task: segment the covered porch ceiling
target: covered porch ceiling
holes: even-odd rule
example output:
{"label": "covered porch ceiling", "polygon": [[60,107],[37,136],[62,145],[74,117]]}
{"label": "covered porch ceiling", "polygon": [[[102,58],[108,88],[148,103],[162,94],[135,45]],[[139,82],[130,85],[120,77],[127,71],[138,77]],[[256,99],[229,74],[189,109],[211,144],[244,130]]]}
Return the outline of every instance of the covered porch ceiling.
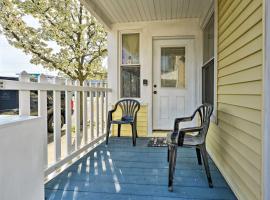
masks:
{"label": "covered porch ceiling", "polygon": [[141,22],[163,20],[168,20],[186,18],[199,18],[202,25],[205,20],[213,6],[213,0],[82,0],[82,1],[88,9],[107,29],[111,29],[112,25],[116,23]]}

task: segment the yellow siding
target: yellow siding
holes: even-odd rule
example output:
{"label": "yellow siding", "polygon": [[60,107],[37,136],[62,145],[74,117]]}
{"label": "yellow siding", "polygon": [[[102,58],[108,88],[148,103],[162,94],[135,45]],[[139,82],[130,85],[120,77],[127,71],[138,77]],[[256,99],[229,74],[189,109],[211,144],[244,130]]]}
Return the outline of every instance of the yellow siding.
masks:
{"label": "yellow siding", "polygon": [[[146,137],[148,134],[148,128],[147,124],[148,116],[148,108],[146,105],[142,105],[138,113],[137,120],[137,128],[138,136],[141,137]],[[131,136],[131,126],[129,125],[122,125],[121,128],[121,136]],[[120,119],[122,115],[121,107],[120,109],[119,107],[113,115],[113,119]],[[112,132],[113,136],[117,136],[117,125],[112,125]]]}
{"label": "yellow siding", "polygon": [[262,155],[261,149],[262,145],[261,140],[261,120],[262,98],[262,63],[263,59],[262,55],[263,39],[262,34],[263,30],[262,21],[262,0],[218,0],[218,66],[217,95],[218,123],[210,126],[207,142],[208,151],[240,200],[257,200],[261,199],[261,193],[262,189],[261,185]]}

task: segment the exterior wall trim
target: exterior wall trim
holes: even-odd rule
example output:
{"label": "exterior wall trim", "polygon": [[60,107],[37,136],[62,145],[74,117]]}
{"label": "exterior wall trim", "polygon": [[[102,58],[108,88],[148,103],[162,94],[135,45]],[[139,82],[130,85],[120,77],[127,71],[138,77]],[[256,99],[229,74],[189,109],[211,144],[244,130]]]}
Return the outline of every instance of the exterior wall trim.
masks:
{"label": "exterior wall trim", "polygon": [[111,30],[112,23],[108,16],[104,13],[104,12],[94,1],[80,0],[84,6],[88,9],[95,18],[104,25],[105,29],[109,31]]}
{"label": "exterior wall trim", "polygon": [[200,23],[201,28],[204,29],[207,24],[208,23],[216,8],[215,7],[216,2],[217,4],[217,0],[213,0],[210,7],[209,8],[209,9],[205,16],[202,17]]}
{"label": "exterior wall trim", "polygon": [[142,44],[142,38],[141,40],[142,30],[140,29],[126,29],[122,30],[119,30],[118,33],[118,58],[117,56],[118,62],[117,68],[118,74],[117,80],[118,84],[118,94],[117,92],[118,99],[125,99],[121,97],[121,66],[123,66],[122,61],[122,36],[123,34],[127,34],[138,33],[139,35],[139,64],[134,64],[134,66],[139,66],[140,68],[140,97],[133,97],[133,99],[135,99],[139,101],[141,101],[142,97],[142,80],[141,76],[142,62],[142,52],[141,48]]}
{"label": "exterior wall trim", "polygon": [[151,40],[167,40],[182,39],[195,39],[195,35],[181,35],[177,36],[153,36],[153,39]]}
{"label": "exterior wall trim", "polygon": [[270,52],[270,3],[268,0],[264,0],[264,18],[263,16],[264,24],[264,58],[263,81],[263,121],[262,144],[262,153],[263,157],[262,170],[262,199],[266,199],[264,200],[270,199],[270,190],[269,192],[270,184],[270,56],[269,58]]}
{"label": "exterior wall trim", "polygon": [[216,124],[218,123],[217,116],[217,91],[218,87],[217,84],[218,70],[218,1],[214,1],[214,36],[214,109],[212,118],[212,122],[216,123]]}

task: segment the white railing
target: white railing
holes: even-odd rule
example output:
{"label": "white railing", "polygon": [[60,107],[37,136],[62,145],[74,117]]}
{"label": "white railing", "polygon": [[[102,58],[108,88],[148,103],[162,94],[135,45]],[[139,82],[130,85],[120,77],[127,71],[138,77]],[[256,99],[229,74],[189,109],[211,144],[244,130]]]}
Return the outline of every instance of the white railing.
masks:
{"label": "white railing", "polygon": [[[30,102],[30,91],[38,91],[38,115],[43,118],[44,123],[42,128],[46,134],[44,137],[44,144],[43,148],[44,154],[44,162],[45,178],[66,164],[77,158],[93,146],[104,139],[106,127],[106,114],[108,110],[108,93],[112,91],[106,87],[104,83],[91,84],[85,81],[81,87],[78,81],[73,82],[68,79],[64,80],[56,77],[52,81],[48,79],[44,75],[40,75],[37,82],[30,82],[30,75],[23,71],[20,75],[19,81],[0,80],[0,90],[19,90],[19,115],[31,115]],[[53,135],[53,144],[48,142],[47,119],[47,91],[53,91],[53,124],[54,128]],[[61,114],[63,109],[65,110],[65,131],[62,130],[61,125]],[[65,107],[62,108],[61,103],[61,92],[65,94]],[[72,116],[71,101],[74,101],[74,112]]]}

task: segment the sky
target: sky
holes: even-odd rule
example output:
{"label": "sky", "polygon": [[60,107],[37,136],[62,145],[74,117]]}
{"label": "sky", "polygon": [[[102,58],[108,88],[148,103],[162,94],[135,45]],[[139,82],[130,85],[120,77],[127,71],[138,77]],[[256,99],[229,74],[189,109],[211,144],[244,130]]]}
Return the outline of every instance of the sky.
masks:
{"label": "sky", "polygon": [[[21,49],[18,49],[10,45],[7,40],[3,34],[0,34],[0,76],[13,76],[23,71],[25,71],[29,73],[33,73],[38,74],[43,73],[49,75],[57,75],[58,71],[51,71],[42,67],[41,65],[34,65],[30,63],[31,56],[30,55],[26,55]],[[27,24],[28,25],[34,28],[35,28],[39,27],[39,23],[36,19],[29,15],[23,18],[23,19]],[[57,45],[52,44],[53,48],[57,49]]]}
{"label": "sky", "polygon": [[10,45],[6,39],[4,35],[0,35],[0,76],[13,76],[23,71],[25,71],[29,73],[42,73],[50,75],[57,75],[57,71],[50,71],[46,69],[39,65],[37,66],[30,63],[31,56],[30,55],[26,55],[21,49],[18,49]]}
{"label": "sky", "polygon": [[[41,65],[34,65],[30,63],[31,56],[30,55],[26,55],[21,49],[18,49],[10,45],[7,40],[3,34],[0,34],[0,76],[14,76],[19,73],[23,71],[30,73],[40,74],[41,73],[48,75],[52,75],[54,76],[58,74],[58,71],[51,71],[42,67]],[[27,23],[27,25],[37,28],[39,25],[38,21],[34,18],[30,16],[26,16],[22,19]],[[56,51],[59,49],[59,48],[56,43],[52,42],[48,44],[48,45]],[[102,65],[107,68],[107,59],[106,57],[103,61]]]}

